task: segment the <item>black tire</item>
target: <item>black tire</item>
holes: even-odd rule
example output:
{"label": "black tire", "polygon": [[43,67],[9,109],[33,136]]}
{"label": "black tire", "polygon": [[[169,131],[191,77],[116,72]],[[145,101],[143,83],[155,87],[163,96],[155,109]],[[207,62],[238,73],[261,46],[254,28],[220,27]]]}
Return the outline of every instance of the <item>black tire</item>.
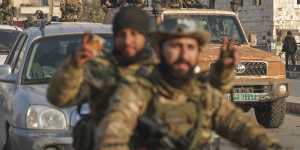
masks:
{"label": "black tire", "polygon": [[[6,114],[5,113],[3,109],[3,107],[0,107],[0,115],[1,113],[0,120],[0,150],[8,150],[5,147],[5,146],[7,142],[7,130],[8,132],[7,123],[5,117],[6,116],[2,114]],[[2,106],[2,102],[4,102],[0,100],[0,106]]]}
{"label": "black tire", "polygon": [[283,98],[281,99],[280,99],[270,103],[259,104],[259,105],[255,107],[255,112],[256,118],[259,124],[260,124],[267,128],[278,128],[283,122],[285,117],[286,111],[286,106],[285,99]]}
{"label": "black tire", "polygon": [[7,134],[6,129],[6,124],[1,118],[0,121],[1,119],[0,124],[0,150],[5,150],[6,140],[7,142],[7,137],[6,134],[7,136],[6,132]]}
{"label": "black tire", "polygon": [[5,146],[4,144],[3,150],[11,150],[11,147],[9,141],[9,135],[8,137],[9,133],[8,134],[9,130],[8,132],[9,128],[9,125],[7,122],[6,127],[6,132],[5,130],[6,134],[5,141],[6,139],[5,144]]}

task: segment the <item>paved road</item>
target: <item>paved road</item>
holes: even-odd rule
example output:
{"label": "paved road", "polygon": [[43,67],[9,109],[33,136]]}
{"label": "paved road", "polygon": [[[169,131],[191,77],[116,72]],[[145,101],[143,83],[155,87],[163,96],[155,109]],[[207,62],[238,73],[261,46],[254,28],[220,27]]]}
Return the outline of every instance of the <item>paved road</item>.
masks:
{"label": "paved road", "polygon": [[[299,150],[300,148],[300,114],[299,116],[290,114],[286,115],[286,116],[284,124],[279,128],[278,129],[274,129],[268,130],[268,133],[273,135],[279,138],[282,144],[287,147],[292,147],[296,149],[294,150]],[[240,149],[226,141],[223,141],[223,143],[220,150],[240,150]],[[253,115],[253,112],[251,112],[251,115]]]}
{"label": "paved road", "polygon": [[300,79],[292,79],[294,80],[289,80],[289,87],[290,95],[292,96],[299,97],[299,102],[300,100]]}
{"label": "paved road", "polygon": [[[299,150],[300,148],[300,115],[291,114],[287,114],[285,120],[284,124],[279,128],[277,129],[270,129],[269,128],[268,133],[278,137],[283,145],[289,147],[293,147],[296,149],[294,150]],[[289,87],[291,97],[294,101],[298,101],[298,99],[300,104],[300,79],[296,79],[298,80],[289,80],[290,89]],[[222,142],[221,150],[238,150],[240,149],[235,146],[234,146],[224,139]],[[253,111],[252,111],[248,113],[253,116],[254,117],[255,117]]]}

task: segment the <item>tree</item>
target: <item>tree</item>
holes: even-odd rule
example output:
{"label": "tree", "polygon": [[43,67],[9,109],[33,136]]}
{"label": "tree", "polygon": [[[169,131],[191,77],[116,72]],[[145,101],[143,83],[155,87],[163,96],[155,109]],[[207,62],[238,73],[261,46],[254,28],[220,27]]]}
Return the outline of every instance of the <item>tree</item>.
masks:
{"label": "tree", "polygon": [[2,3],[0,5],[0,24],[11,24],[13,20],[13,10],[11,6],[10,8],[10,1],[8,0],[2,0]]}
{"label": "tree", "polygon": [[64,0],[60,2],[60,7],[62,14],[62,21],[72,22],[79,21],[81,20],[82,12],[82,1],[80,0]]}
{"label": "tree", "polygon": [[103,8],[102,1],[100,0],[88,0],[90,1],[85,0],[83,4],[83,14],[82,19],[83,21],[94,22],[103,22],[104,18],[106,14],[106,13]]}

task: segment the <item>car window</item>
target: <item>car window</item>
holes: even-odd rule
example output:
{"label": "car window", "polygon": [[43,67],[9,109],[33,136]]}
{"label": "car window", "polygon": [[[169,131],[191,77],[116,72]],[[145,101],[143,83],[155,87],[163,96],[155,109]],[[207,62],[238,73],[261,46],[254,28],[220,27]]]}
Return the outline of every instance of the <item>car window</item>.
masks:
{"label": "car window", "polygon": [[[30,49],[29,58],[27,58],[25,68],[26,70],[23,76],[26,82],[33,82],[35,83],[48,81],[52,77],[59,65],[63,63],[65,57],[73,54],[80,44],[81,43],[82,35],[62,35],[64,36],[45,37],[34,42],[33,43]],[[105,48],[110,50],[112,41],[111,40],[111,35],[100,35],[106,39],[106,43]]]}
{"label": "car window", "polygon": [[20,67],[20,64],[23,63],[23,60],[21,63],[21,59],[19,58],[23,58],[23,56],[25,52],[26,47],[25,46],[28,41],[27,38],[29,37],[26,35],[20,40],[23,40],[19,43],[21,44],[16,48],[18,48],[15,54],[11,65],[12,69],[12,70],[14,73],[18,71]]}
{"label": "car window", "polygon": [[16,59],[16,58],[18,55],[25,42],[26,38],[27,40],[27,35],[25,34],[20,34],[14,44],[10,52],[5,61],[5,64],[12,65],[14,59],[15,61]]}
{"label": "car window", "polygon": [[15,60],[14,58],[13,62],[11,66],[12,66],[12,71],[13,73],[17,73],[20,69],[21,67],[24,63],[24,61],[25,57],[24,57],[26,50],[26,46],[29,41],[25,39],[24,43],[23,44],[20,48],[20,49],[16,55]]}
{"label": "car window", "polygon": [[20,31],[14,30],[1,30],[0,28],[0,53],[7,53],[12,47],[17,38],[17,37],[20,33]]}
{"label": "car window", "polygon": [[233,16],[213,15],[209,15],[189,14],[166,14],[164,17],[165,20],[172,18],[185,19],[190,19],[194,20],[197,24],[198,27],[211,33],[211,42],[216,43],[221,43],[225,35],[226,36],[235,40],[240,43],[246,43],[246,39],[243,35],[241,28],[238,23],[237,19]]}

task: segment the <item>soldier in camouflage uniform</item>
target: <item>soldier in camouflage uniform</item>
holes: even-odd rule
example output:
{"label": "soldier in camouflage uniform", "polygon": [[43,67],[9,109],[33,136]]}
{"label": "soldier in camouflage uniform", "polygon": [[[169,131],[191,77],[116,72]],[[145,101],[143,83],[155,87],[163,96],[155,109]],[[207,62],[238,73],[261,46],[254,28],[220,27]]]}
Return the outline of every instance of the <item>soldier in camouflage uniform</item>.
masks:
{"label": "soldier in camouflage uniform", "polygon": [[152,50],[145,49],[146,39],[145,35],[148,31],[149,25],[146,13],[138,8],[132,7],[127,7],[120,10],[116,15],[113,26],[114,49],[100,52],[99,48],[93,49],[93,46],[89,42],[87,37],[83,39],[82,48],[76,51],[74,55],[66,59],[61,68],[60,67],[49,86],[47,95],[50,102],[58,106],[64,106],[64,107],[76,104],[83,100],[92,100],[92,114],[97,118],[102,115],[98,112],[100,107],[97,103],[101,101],[111,90],[116,81],[117,75],[118,73],[133,74],[143,65],[152,65],[158,62]]}
{"label": "soldier in camouflage uniform", "polygon": [[[156,55],[152,50],[145,48],[146,40],[145,34],[148,32],[149,28],[148,16],[145,12],[138,8],[134,7],[124,7],[116,15],[113,26],[114,36],[114,48],[112,52],[108,51],[99,52],[99,50],[95,50],[92,45],[88,42],[88,38],[84,38],[82,48],[76,51],[76,54],[66,59],[63,65],[58,70],[49,85],[47,96],[50,102],[57,106],[65,107],[75,105],[89,99],[93,101],[92,107],[92,111],[97,119],[102,114],[98,113],[101,107],[96,104],[102,100],[108,98],[107,94],[111,92],[118,77],[118,74],[134,74],[138,71],[146,69],[147,70],[151,70],[152,66],[158,63],[158,59]],[[217,67],[219,72],[215,72],[212,78],[210,78],[210,82],[224,92],[228,91],[231,87],[230,81],[232,81],[234,72],[232,66],[222,63],[224,62],[230,62],[231,58],[226,59],[225,56]],[[222,54],[227,52],[224,51]]]}
{"label": "soldier in camouflage uniform", "polygon": [[113,90],[114,92],[115,85],[118,79],[118,74],[135,74],[141,66],[150,66],[158,62],[152,50],[146,49],[146,34],[148,33],[149,27],[148,17],[146,13],[140,9],[133,7],[127,7],[121,9],[116,15],[113,22],[113,29],[114,49],[100,52],[100,46],[94,46],[89,40],[88,36],[84,36],[82,47],[81,49],[77,50],[75,54],[67,59],[57,72],[49,86],[47,95],[49,102],[57,106],[64,107],[70,106],[86,102],[88,100],[90,101],[91,111],[91,119],[96,122],[100,120],[107,105],[107,100]]}
{"label": "soldier in camouflage uniform", "polygon": [[64,0],[60,3],[60,7],[62,14],[62,21],[67,22],[73,22],[80,21],[82,14],[83,11],[82,2],[81,0]]}
{"label": "soldier in camouflage uniform", "polygon": [[[78,104],[83,103],[89,100],[91,105],[91,118],[93,118],[94,122],[98,122],[103,116],[104,111],[108,104],[108,99],[111,95],[116,87],[120,75],[127,75],[128,78],[133,78],[137,72],[143,72],[151,69],[153,65],[159,63],[153,51],[145,48],[146,40],[147,39],[145,35],[148,33],[149,27],[148,17],[146,13],[140,9],[135,7],[124,7],[116,15],[113,22],[114,42],[114,48],[112,52],[105,51],[99,52],[99,46],[94,47],[89,41],[87,35],[83,40],[82,48],[77,51],[72,57],[67,58],[62,66],[58,70],[49,85],[47,96],[49,101],[53,104],[60,107],[66,107]],[[232,86],[228,83],[233,79],[233,66],[226,67],[223,63],[220,63],[219,68],[220,72],[217,73],[209,80],[221,90],[227,91]],[[226,82],[222,82],[225,80],[219,80],[219,78],[226,79]]]}
{"label": "soldier in camouflage uniform", "polygon": [[[164,24],[155,33],[159,48],[161,61],[158,65],[152,72],[137,74],[135,78],[129,78],[123,74],[123,82],[120,82],[114,94],[110,100],[111,104],[97,131],[96,140],[100,142],[97,145],[96,150],[125,150],[141,148],[149,150],[184,150],[195,150],[203,149],[210,139],[213,130],[231,141],[251,150],[266,150],[281,149],[280,145],[266,134],[266,130],[257,124],[251,117],[246,115],[229,101],[224,99],[223,95],[220,91],[215,89],[206,79],[201,80],[193,73],[193,69],[197,63],[201,46],[205,43],[206,38],[201,31],[198,31],[196,24],[191,20],[165,20]],[[136,128],[141,122],[145,123],[145,119],[154,123],[162,129],[164,134],[159,134],[145,131],[137,136],[133,136]],[[236,47],[225,41],[222,49],[236,49]],[[170,144],[170,141],[183,141],[176,143]]]}

